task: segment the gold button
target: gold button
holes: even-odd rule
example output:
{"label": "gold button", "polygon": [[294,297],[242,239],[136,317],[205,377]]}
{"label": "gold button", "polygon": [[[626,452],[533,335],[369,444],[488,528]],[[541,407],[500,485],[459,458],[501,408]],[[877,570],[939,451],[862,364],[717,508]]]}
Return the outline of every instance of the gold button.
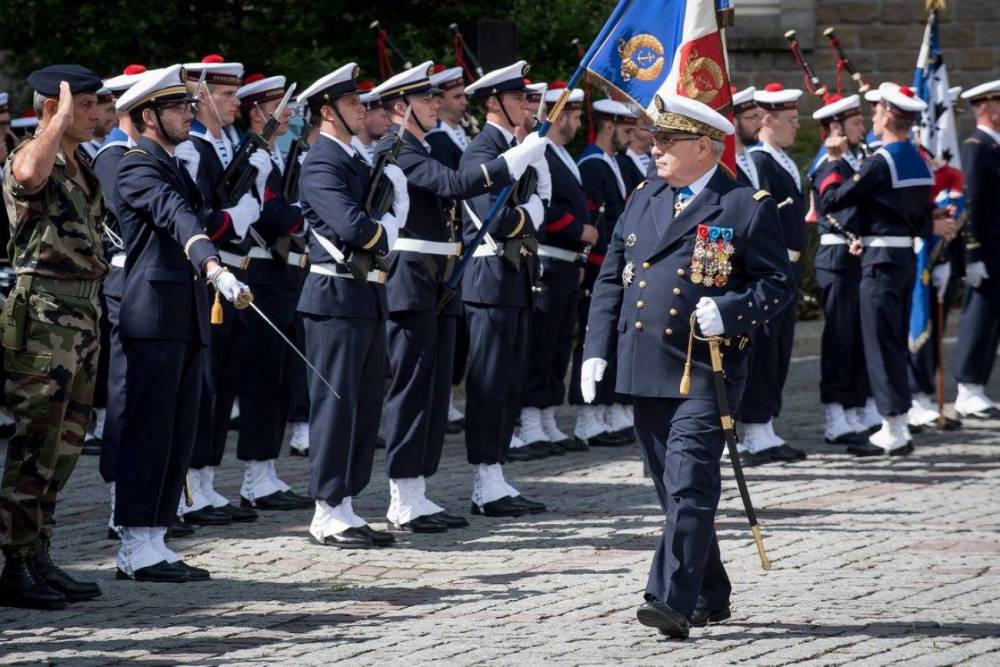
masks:
{"label": "gold button", "polygon": [[647,285],[646,281],[643,280],[639,282],[638,285],[640,289],[645,288]]}
{"label": "gold button", "polygon": [[643,301],[641,300],[640,300],[636,302],[636,306],[639,310],[640,309],[644,308],[645,305]]}
{"label": "gold button", "polygon": [[642,268],[647,270],[650,268],[651,264],[647,261],[648,262],[643,262],[642,267]]}
{"label": "gold button", "polygon": [[644,327],[643,323],[640,321],[636,321],[634,326],[636,330],[642,331]]}
{"label": "gold button", "polygon": [[677,275],[680,276],[684,276],[685,274],[685,270],[682,268],[678,268],[677,271]]}
{"label": "gold button", "polygon": [[674,295],[680,295],[681,293],[681,292],[680,288],[676,287],[672,289]]}
{"label": "gold button", "polygon": [[664,333],[668,336],[671,336],[673,332],[672,329],[668,328],[666,328]]}
{"label": "gold button", "polygon": [[672,316],[676,316],[678,312],[675,308],[671,308],[668,313]]}

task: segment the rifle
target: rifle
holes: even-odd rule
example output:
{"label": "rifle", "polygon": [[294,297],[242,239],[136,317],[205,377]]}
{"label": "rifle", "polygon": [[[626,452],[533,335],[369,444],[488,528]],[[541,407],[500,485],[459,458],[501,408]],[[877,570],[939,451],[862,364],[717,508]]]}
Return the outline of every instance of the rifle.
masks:
{"label": "rifle", "polygon": [[279,126],[281,116],[296,88],[293,82],[260,133],[248,132],[246,137],[237,150],[216,190],[217,196],[223,208],[234,206],[250,189],[254,182],[256,173],[249,161],[250,156],[258,150],[268,151],[270,141],[275,135]]}
{"label": "rifle", "polygon": [[858,87],[858,93],[862,94],[870,90],[871,86],[863,80],[862,76],[853,63],[846,55],[837,36],[833,27],[828,27],[823,33],[829,40],[837,58],[837,94],[841,94],[841,86],[840,75],[841,69],[846,69]]}
{"label": "rifle", "polygon": [[[518,206],[527,202],[533,194],[537,194],[538,175],[536,170],[532,167],[528,167],[517,182],[511,197],[511,201],[513,205]],[[536,125],[540,125],[545,117],[545,99],[547,88],[543,91],[536,117]]]}
{"label": "rifle", "polygon": [[298,200],[298,180],[301,169],[299,162],[302,153],[307,147],[306,141],[303,137],[299,137],[292,142],[287,155],[285,172],[283,176],[282,190],[285,201],[294,202]]}
{"label": "rifle", "polygon": [[806,88],[809,93],[822,98],[827,92],[827,88],[822,83],[815,73],[802,53],[797,40],[797,34],[795,30],[790,30],[785,33],[784,37],[789,41],[791,51],[796,61],[803,70]]}

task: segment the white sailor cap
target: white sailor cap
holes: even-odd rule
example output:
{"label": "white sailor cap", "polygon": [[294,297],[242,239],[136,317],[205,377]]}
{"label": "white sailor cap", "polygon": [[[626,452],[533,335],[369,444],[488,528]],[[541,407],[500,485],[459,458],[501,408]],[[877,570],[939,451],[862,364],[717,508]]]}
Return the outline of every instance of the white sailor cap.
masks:
{"label": "white sailor cap", "polygon": [[[544,97],[546,104],[550,106],[556,104],[561,97],[567,86],[564,81],[555,81],[548,84]],[[564,109],[568,111],[571,110],[582,109],[585,99],[585,95],[582,89],[575,88],[571,91]]]}
{"label": "white sailor cap", "polygon": [[430,77],[431,85],[436,88],[442,91],[448,90],[455,87],[464,85],[464,70],[460,67],[447,68],[443,65],[437,64],[432,69]]}
{"label": "white sailor cap", "polygon": [[322,77],[304,90],[297,98],[298,103],[306,102],[311,107],[318,107],[325,103],[330,103],[336,98],[358,92],[359,88],[356,80],[359,70],[356,63],[351,62]]}
{"label": "white sailor cap", "polygon": [[893,88],[898,89],[899,85],[892,82],[885,82],[878,87],[867,91],[864,95],[865,100],[873,104],[881,103],[882,97],[882,91],[883,87],[888,88]]}
{"label": "white sailor cap", "polygon": [[860,98],[856,93],[847,97],[842,97],[838,95],[829,95],[824,98],[825,105],[812,114],[813,118],[824,123],[837,122],[841,122],[853,116],[861,115]]}
{"label": "white sailor cap", "polygon": [[252,74],[246,77],[244,84],[237,90],[236,95],[242,108],[250,108],[256,105],[275,99],[281,99],[285,93],[286,77],[280,75],[267,77],[262,74]]}
{"label": "white sailor cap", "polygon": [[97,102],[100,104],[104,104],[109,103],[114,101],[115,97],[112,90],[106,86],[103,86],[95,93],[97,97]]}
{"label": "white sailor cap", "polygon": [[208,54],[200,62],[196,62],[184,64],[187,80],[198,81],[203,70],[205,73],[205,84],[240,86],[244,71],[243,64],[236,62],[225,62],[222,56],[217,54]]}
{"label": "white sailor cap", "polygon": [[5,92],[0,92],[0,113],[9,111],[9,94]]}
{"label": "white sailor cap", "polygon": [[534,102],[540,102],[548,87],[547,83],[541,82],[543,83],[526,83],[526,91],[529,101]]}
{"label": "white sailor cap", "polygon": [[961,98],[972,103],[986,102],[991,100],[1000,99],[1000,79],[978,85],[962,93]]}
{"label": "white sailor cap", "polygon": [[669,132],[702,135],[718,141],[724,141],[725,137],[734,133],[735,129],[730,121],[707,105],[694,99],[675,95],[657,95],[653,98],[657,112],[652,131],[657,132]]}
{"label": "white sailor cap", "polygon": [[37,127],[39,121],[33,110],[25,111],[20,117],[11,120],[11,129],[27,129]]}
{"label": "white sailor cap", "polygon": [[131,64],[124,68],[123,73],[114,77],[104,80],[104,86],[111,91],[112,95],[119,96],[127,90],[147,71],[145,66],[140,64]]}
{"label": "white sailor cap", "polygon": [[959,100],[963,89],[962,86],[954,86],[950,87],[948,93],[950,102],[955,103]]}
{"label": "white sailor cap", "polygon": [[427,61],[419,65],[394,75],[374,88],[371,92],[379,97],[383,102],[387,102],[410,95],[414,95],[439,92],[432,85],[429,77],[433,66],[433,61]]}
{"label": "white sailor cap", "polygon": [[594,102],[592,106],[593,116],[597,118],[623,124],[636,124],[638,118],[637,114],[621,103],[610,99],[603,99]]}
{"label": "white sailor cap", "polygon": [[756,88],[751,86],[739,91],[731,88],[733,109],[734,114],[744,113],[758,106],[755,99]]}
{"label": "white sailor cap", "polygon": [[781,83],[768,83],[763,91],[759,90],[755,91],[754,98],[758,106],[768,111],[792,110],[797,108],[797,104],[803,93],[800,89],[786,89]]}
{"label": "white sailor cap", "polygon": [[147,71],[124,93],[117,100],[115,108],[120,112],[124,111],[131,112],[151,103],[157,103],[179,101],[195,102],[196,98],[190,97],[183,75],[183,66],[176,64],[171,66]]}
{"label": "white sailor cap", "polygon": [[360,100],[367,110],[371,110],[376,105],[380,102],[380,97],[376,94],[372,92],[375,87],[375,83],[370,80],[364,80],[357,83],[357,86]]}
{"label": "white sailor cap", "polygon": [[909,87],[903,87],[890,83],[883,83],[878,87],[882,103],[886,105],[892,113],[908,118],[914,118],[922,112],[927,109],[927,104],[917,96],[914,90]]}
{"label": "white sailor cap", "polygon": [[476,81],[465,88],[466,94],[477,100],[484,99],[505,92],[525,92],[526,88],[525,77],[530,69],[527,61],[521,60],[514,64],[488,72]]}

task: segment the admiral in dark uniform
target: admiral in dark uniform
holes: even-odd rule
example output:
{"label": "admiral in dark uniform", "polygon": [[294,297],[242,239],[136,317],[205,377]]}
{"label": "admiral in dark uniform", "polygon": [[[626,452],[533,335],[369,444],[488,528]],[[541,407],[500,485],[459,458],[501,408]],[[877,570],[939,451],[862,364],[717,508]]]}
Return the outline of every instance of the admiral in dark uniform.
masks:
{"label": "admiral in dark uniform", "polygon": [[679,387],[688,351],[689,320],[694,315],[701,334],[727,336],[724,359],[729,399],[735,405],[743,392],[750,354],[746,337],[782,312],[792,301],[794,280],[773,199],[729,178],[717,165],[724,149],[724,137],[734,131],[730,121],[696,100],[658,96],[654,151],[659,177],[639,188],[631,198],[614,231],[595,289],[587,329],[581,389],[586,400],[593,400],[610,358],[617,353],[616,391],[633,397],[636,431],[665,514],[665,528],[652,564],[638,621],[672,637],[687,638],[689,626],[729,619],[731,586],[721,560],[714,520],[721,492],[720,463],[724,442],[707,345],[695,342],[690,393],[682,396]]}
{"label": "admiral in dark uniform", "polygon": [[392,164],[385,169],[394,189],[392,211],[375,221],[363,208],[372,179],[371,169],[350,142],[365,113],[356,88],[357,64],[350,63],[316,81],[298,97],[319,125],[320,136],[307,155],[300,175],[300,199],[309,228],[310,268],[297,308],[303,317],[307,357],[321,375],[310,374],[310,422],[309,427],[310,495],[317,503],[309,533],[320,543],[341,548],[370,548],[394,543],[393,535],[375,530],[353,512],[352,498],[363,490],[370,479],[384,394],[387,304],[384,273],[376,259],[387,255],[408,215],[409,202],[403,173]]}

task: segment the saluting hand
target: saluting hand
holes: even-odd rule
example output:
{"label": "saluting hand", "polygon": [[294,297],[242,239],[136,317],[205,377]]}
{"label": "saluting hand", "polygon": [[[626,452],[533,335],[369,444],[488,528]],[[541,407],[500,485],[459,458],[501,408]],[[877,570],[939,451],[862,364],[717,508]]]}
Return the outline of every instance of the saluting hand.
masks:
{"label": "saluting hand", "polygon": [[53,122],[57,123],[64,130],[71,124],[73,116],[73,97],[68,82],[60,81],[60,90],[57,110],[53,117]]}
{"label": "saluting hand", "polygon": [[848,146],[847,138],[845,137],[834,134],[827,138],[825,142],[825,146],[830,159],[839,159],[847,152]]}

